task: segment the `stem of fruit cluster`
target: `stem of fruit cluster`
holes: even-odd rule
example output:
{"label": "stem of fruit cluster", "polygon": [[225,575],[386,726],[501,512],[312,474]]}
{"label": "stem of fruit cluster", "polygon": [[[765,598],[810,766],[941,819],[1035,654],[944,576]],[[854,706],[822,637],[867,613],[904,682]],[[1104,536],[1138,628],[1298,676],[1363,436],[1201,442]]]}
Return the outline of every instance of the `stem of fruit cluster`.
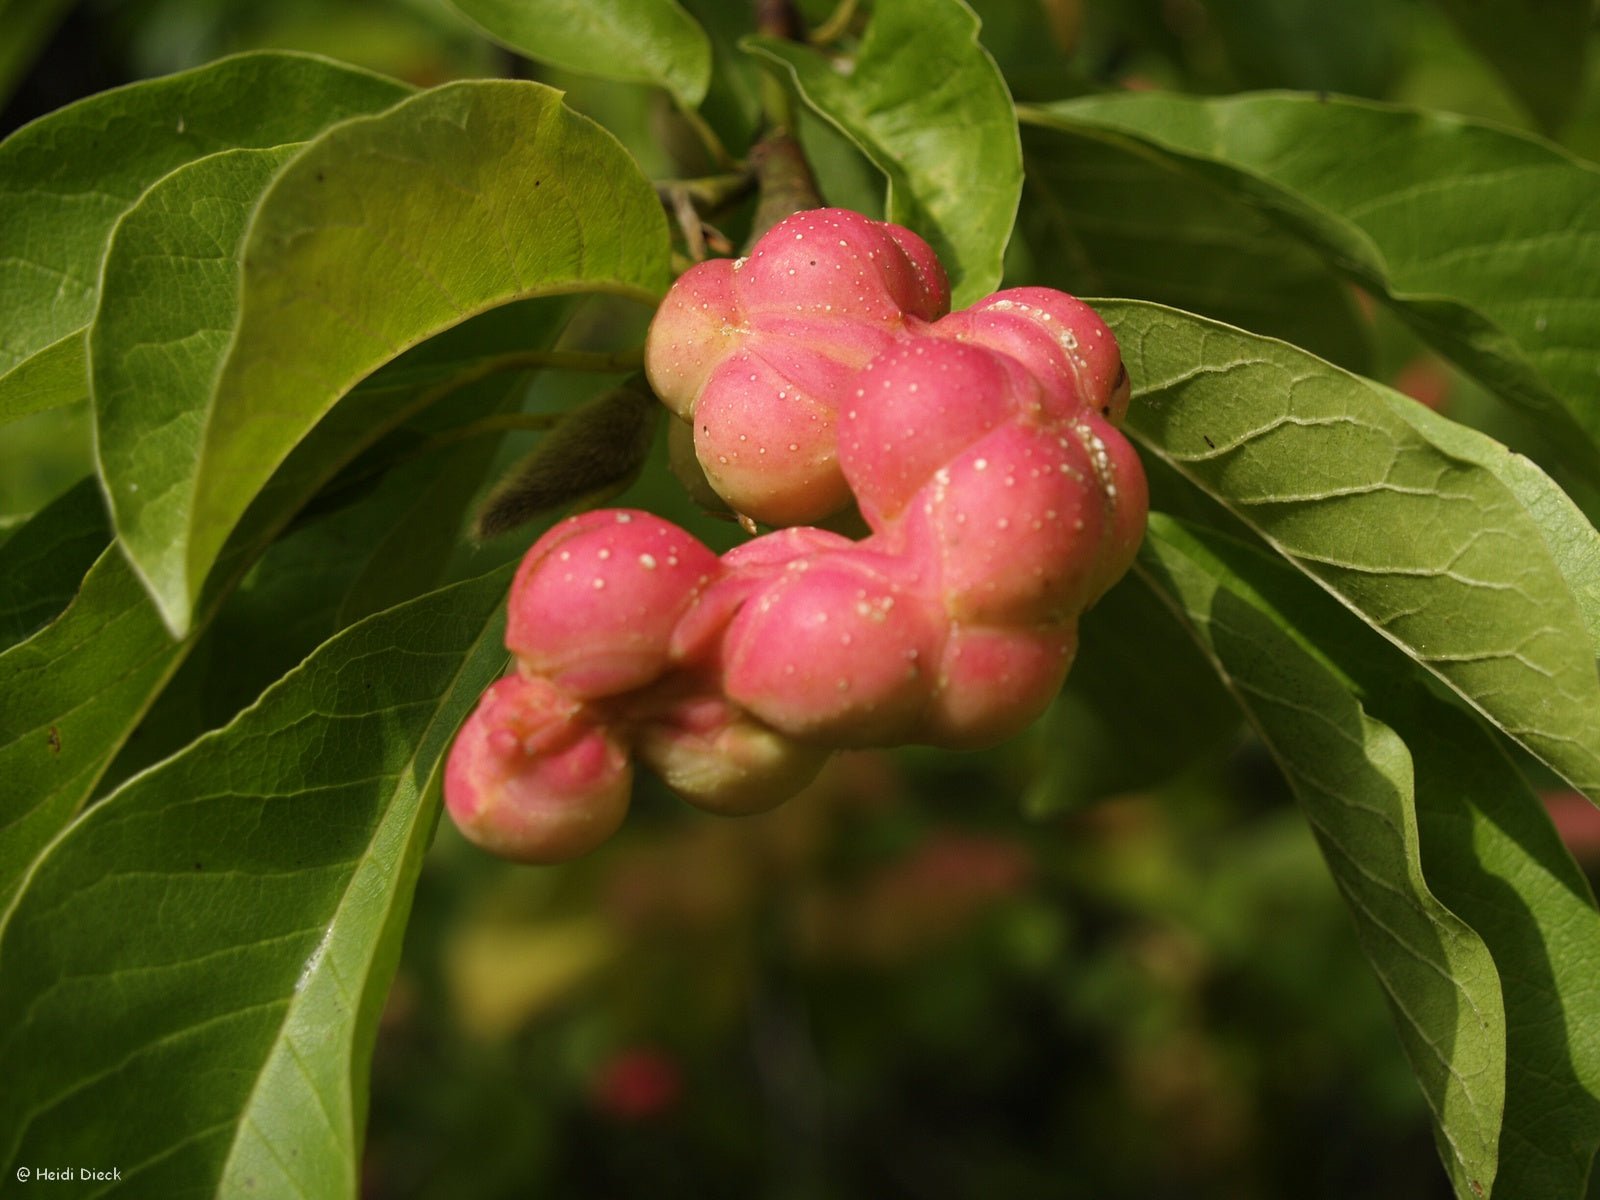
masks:
{"label": "stem of fruit cluster", "polygon": [[819,47],[829,46],[844,34],[854,18],[858,8],[858,0],[839,0],[838,4],[826,20],[811,33],[808,40],[813,45]]}
{"label": "stem of fruit cluster", "polygon": [[786,130],[780,128],[767,135],[751,149],[750,160],[757,181],[759,200],[752,222],[749,245],[753,244],[773,226],[794,212],[821,207],[823,203],[818,187],[800,143]]}

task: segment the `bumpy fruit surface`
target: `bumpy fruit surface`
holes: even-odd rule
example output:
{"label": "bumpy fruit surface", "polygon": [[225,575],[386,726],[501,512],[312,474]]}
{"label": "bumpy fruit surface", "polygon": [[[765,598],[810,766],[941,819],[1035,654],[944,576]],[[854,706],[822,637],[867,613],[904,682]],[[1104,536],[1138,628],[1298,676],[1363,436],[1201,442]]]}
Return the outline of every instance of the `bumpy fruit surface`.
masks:
{"label": "bumpy fruit surface", "polygon": [[713,486],[737,510],[778,524],[813,519],[854,500],[870,532],[860,541],[801,524],[758,537],[719,558],[687,533],[643,511],[598,511],[556,525],[529,550],[512,588],[507,639],[518,671],[491,688],[457,740],[446,774],[446,803],[467,835],[508,856],[546,862],[584,852],[617,828],[626,806],[635,755],[689,802],[727,814],[764,810],[803,787],[835,748],[915,742],[966,749],[992,744],[1025,728],[1058,692],[1076,649],[1078,616],[1126,571],[1143,533],[1148,498],[1139,459],[1117,429],[1131,394],[1112,333],[1085,304],[1047,288],[1010,289],[948,316],[945,279],[926,244],[907,231],[839,210],[816,210],[775,225],[746,260],[705,263],[685,274],[665,301],[648,338],[647,369],[665,403],[693,425],[694,449]]}
{"label": "bumpy fruit surface", "polygon": [[652,385],[669,408],[692,427],[696,457],[714,489],[737,511],[766,523],[786,525],[819,520],[849,504],[850,493],[836,462],[834,417],[856,371],[905,333],[941,316],[950,304],[946,277],[930,247],[913,232],[841,209],[821,209],[795,214],[770,229],[744,258],[705,261],[686,272],[672,289],[652,324],[646,347],[646,369]]}

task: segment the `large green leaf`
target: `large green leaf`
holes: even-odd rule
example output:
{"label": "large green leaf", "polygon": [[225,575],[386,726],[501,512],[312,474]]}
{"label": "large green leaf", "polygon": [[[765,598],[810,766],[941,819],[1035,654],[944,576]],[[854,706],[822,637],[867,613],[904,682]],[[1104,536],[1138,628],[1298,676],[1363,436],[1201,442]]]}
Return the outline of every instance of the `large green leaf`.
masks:
{"label": "large green leaf", "polygon": [[[376,117],[351,119],[308,144],[275,178],[255,210],[245,242],[233,337],[219,371],[187,370],[179,403],[191,441],[185,453],[152,457],[135,445],[121,447],[136,467],[112,485],[119,535],[172,628],[185,628],[196,596],[228,534],[272,472],[341,396],[370,372],[425,338],[490,308],[533,296],[598,290],[652,300],[667,283],[668,233],[655,192],[611,135],[562,106],[558,93],[535,83],[474,80],[426,92]],[[96,330],[96,386],[106,370],[129,370],[131,391],[155,385],[127,355],[131,346]],[[168,338],[190,336],[216,304],[215,285],[173,316]],[[162,521],[145,523],[153,500],[164,506]]]}
{"label": "large green leaf", "polygon": [[1320,254],[1345,276],[1385,300],[1424,338],[1503,397],[1538,414],[1548,424],[1553,443],[1580,465],[1600,469],[1600,285],[1600,168],[1531,137],[1452,116],[1357,101],[1269,94],[1211,100],[1148,93],[1078,99],[1031,112],[1039,125],[1118,136],[1235,194]]}
{"label": "large green leaf", "polygon": [[196,606],[196,618],[184,638],[174,640],[117,545],[106,551],[88,573],[69,607],[53,622],[0,656],[0,904],[10,895],[22,873],[87,798],[234,587],[294,515],[357,454],[403,420],[432,403],[474,357],[503,350],[508,340],[532,348],[550,345],[571,312],[566,302],[538,301],[499,309],[416,348],[370,379],[339,404],[298,447],[252,504],[224,551]]}
{"label": "large green leaf", "polygon": [[1434,897],[1424,877],[1419,846],[1410,754],[1393,730],[1368,715],[1338,676],[1295,638],[1292,625],[1277,623],[1226,584],[1220,572],[1197,568],[1176,526],[1156,517],[1141,560],[1141,570],[1187,620],[1286,775],[1354,918],[1359,940],[1386,993],[1405,1049],[1434,1116],[1447,1169],[1461,1198],[1487,1195],[1495,1173],[1504,1097],[1506,1021],[1494,959],[1480,937]]}
{"label": "large green leaf", "polygon": [[[1495,960],[1505,1011],[1504,1026],[1462,1027],[1460,1034],[1472,1047],[1484,1042],[1504,1047],[1505,1095],[1493,1195],[1579,1200],[1600,1134],[1600,996],[1591,984],[1600,968],[1600,917],[1586,882],[1559,839],[1539,801],[1481,724],[1430,691],[1412,667],[1295,573],[1251,547],[1216,533],[1184,529],[1158,517],[1142,569],[1179,601],[1258,718],[1266,711],[1245,639],[1258,639],[1278,660],[1275,670],[1289,662],[1320,665],[1326,689],[1276,690],[1275,706],[1288,694],[1308,712],[1342,687],[1353,691],[1338,706],[1360,705],[1403,737],[1415,766],[1415,815],[1423,874],[1435,895],[1480,936]],[[1304,766],[1294,760],[1308,748],[1281,740],[1274,745],[1292,778]],[[1489,1180],[1476,1178],[1482,1189],[1456,1189],[1467,1200],[1490,1194]],[[1358,855],[1354,864],[1370,869],[1372,859]]]}
{"label": "large green leaf", "polygon": [[[81,331],[93,312],[103,246],[114,223],[151,183],[187,161],[230,147],[263,147],[304,140],[336,120],[389,107],[410,92],[397,81],[307,55],[252,52],[197,69],[99,94],[40,118],[0,143],[0,313],[0,420],[74,399],[83,394]],[[52,357],[47,370],[28,361],[41,353]]]}
{"label": "large green leaf", "polygon": [[1345,285],[1318,256],[1235,195],[1119,139],[1093,130],[1027,129],[1022,130],[1028,180],[1021,214],[1036,281],[1078,295],[1119,296],[1168,304],[1291,342],[1352,370],[1365,371],[1371,357],[1370,336]]}
{"label": "large green leaf", "polygon": [[110,527],[99,487],[93,478],[85,478],[30,518],[0,546],[0,653],[25,639],[60,614],[72,598],[89,567],[110,542]]}
{"label": "large green leaf", "polygon": [[[331,483],[318,502],[346,501],[327,511],[303,511],[293,526],[271,546],[208,623],[201,637],[110,767],[97,790],[104,791],[228,721],[330,637],[357,620],[442,586],[446,568],[463,537],[468,506],[485,480],[500,439],[484,435],[427,453],[427,438],[415,429],[419,420],[390,437],[416,444],[361,491]],[[458,425],[510,408],[527,386],[521,374],[498,375],[451,397],[449,407]],[[383,444],[368,453],[376,458]]]}
{"label": "large green leaf", "polygon": [[675,0],[450,0],[451,4],[497,41],[536,60],[609,79],[656,84],[670,91],[686,109],[694,109],[704,99],[711,76],[711,45],[704,31]]}
{"label": "large green leaf", "polygon": [[782,67],[801,99],[857,144],[888,179],[887,217],[928,237],[951,274],[954,304],[962,308],[997,288],[1022,184],[1022,163],[1014,109],[999,69],[978,41],[978,20],[963,0],[878,0],[858,51],[847,61],[835,60],[795,43],[767,37],[747,40],[749,51]]}
{"label": "large green leaf", "polygon": [[1546,129],[1558,129],[1571,114],[1582,92],[1594,10],[1591,0],[1543,0],[1533,5],[1524,0],[1435,0],[1469,42],[1492,65],[1511,90]]}
{"label": "large green leaf", "polygon": [[1583,614],[1535,516],[1494,472],[1429,439],[1417,425],[1395,414],[1388,391],[1293,347],[1156,305],[1110,300],[1098,306],[1117,334],[1137,393],[1127,424],[1142,444],[1231,510],[1278,550],[1576,786],[1600,798],[1600,687]]}
{"label": "large green leaf", "polygon": [[421,858],[436,819],[439,764],[456,726],[505,662],[500,609],[510,570],[504,569],[371,617],[332,640],[231,724],[131,782],[83,815],[42,856],[0,927],[0,1056],[8,1067],[0,1114],[7,1178],[19,1163],[116,1164],[122,1180],[108,1191],[129,1195],[230,1194],[333,1197],[355,1195],[371,1046]]}
{"label": "large green leaf", "polygon": [[1480,432],[1447,419],[1427,407],[1391,391],[1382,393],[1392,411],[1413,426],[1428,440],[1446,452],[1489,470],[1513,493],[1532,516],[1550,552],[1577,601],[1588,630],[1593,655],[1600,660],[1600,534],[1566,493],[1535,463]]}
{"label": "large green leaf", "polygon": [[35,413],[66,406],[86,398],[88,393],[83,334],[78,330],[59,339],[40,351],[23,360],[12,370],[0,377],[0,425]]}
{"label": "large green leaf", "polygon": [[105,255],[99,304],[88,337],[97,455],[115,522],[135,568],[149,582],[182,573],[183,535],[189,521],[193,479],[204,439],[207,411],[198,400],[226,354],[237,309],[239,245],[260,193],[300,146],[221,151],[176,169],[148,189],[116,225]]}

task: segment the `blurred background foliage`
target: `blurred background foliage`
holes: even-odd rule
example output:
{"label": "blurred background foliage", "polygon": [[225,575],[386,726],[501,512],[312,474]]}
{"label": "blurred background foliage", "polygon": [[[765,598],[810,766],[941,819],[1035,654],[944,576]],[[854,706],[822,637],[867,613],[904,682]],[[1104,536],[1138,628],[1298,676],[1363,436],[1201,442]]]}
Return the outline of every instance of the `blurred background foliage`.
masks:
{"label": "blurred background foliage", "polygon": [[[376,1053],[364,1191],[373,1198],[535,1195],[596,1197],[1169,1197],[1446,1197],[1420,1097],[1326,869],[1280,778],[1182,632],[1127,583],[1086,620],[1083,655],[1063,698],[1028,737],[986,754],[862,753],[839,757],[810,792],[770,815],[729,822],[695,814],[646,781],[625,835],[591,859],[558,869],[518,870],[469,849],[446,823],[428,861]],[[1325,90],[1450,110],[1540,132],[1584,156],[1600,156],[1600,88],[1592,78],[1564,107],[1489,66],[1443,4],[1395,0],[977,0],[985,37],[1019,101],[1147,87],[1213,94],[1264,87]],[[82,95],[254,47],[315,51],[425,85],[482,74],[544,79],[622,138],[651,176],[694,175],[698,151],[658,94],[539,67],[491,45],[432,0],[83,0],[0,0],[16,39],[0,58],[0,134]],[[1337,318],[1295,338],[1517,447],[1531,433],[1359,296],[1343,294]],[[243,661],[199,653],[184,670],[208,674],[203,713],[157,710],[108,777],[111,783],[236,711],[328,631],[290,623]],[[0,437],[0,536],[92,468],[87,420],[80,406],[16,422]],[[1007,281],[1184,302],[1127,271],[1106,238],[1091,259],[1068,260],[1026,197]],[[744,145],[759,114],[758,74],[732,47],[748,23],[743,0],[689,0],[718,45],[718,76],[704,111],[731,144]],[[810,120],[801,129],[830,201],[872,212],[882,204],[875,173],[838,137]],[[721,550],[737,531],[700,517],[664,468],[658,459],[624,499],[688,523]],[[274,553],[325,562],[329,538],[362,538],[359,504],[305,521]],[[1592,876],[1600,864],[1600,816],[1585,802],[1550,793],[1557,823]],[[636,344],[641,316],[590,303],[572,322],[583,345]],[[544,377],[522,407],[558,411],[609,381]],[[459,552],[450,574],[464,577],[522,551],[527,532]],[[1176,688],[1193,698],[1182,724],[1140,698]],[[1194,502],[1155,477],[1158,508]],[[246,584],[240,606],[280,603]],[[499,451],[504,462],[528,448],[525,434]],[[820,23],[832,4],[806,2],[806,17]],[[1594,496],[1579,482],[1574,495],[1595,516]]]}

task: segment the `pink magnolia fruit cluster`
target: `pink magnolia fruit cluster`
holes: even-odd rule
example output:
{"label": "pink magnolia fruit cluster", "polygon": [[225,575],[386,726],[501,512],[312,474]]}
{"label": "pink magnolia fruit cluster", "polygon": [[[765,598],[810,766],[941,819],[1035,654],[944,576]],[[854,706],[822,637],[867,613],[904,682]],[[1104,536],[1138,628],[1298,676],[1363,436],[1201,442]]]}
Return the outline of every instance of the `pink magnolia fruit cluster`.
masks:
{"label": "pink magnolia fruit cluster", "polygon": [[445,797],[454,819],[471,838],[505,856],[544,863],[584,854],[616,830],[627,808],[636,758],[690,802],[723,813],[762,811],[804,787],[833,749],[917,742],[953,748],[991,745],[1028,725],[1058,692],[1075,651],[1077,619],[1128,568],[1144,530],[1147,496],[1139,460],[1117,429],[1130,393],[1113,335],[1087,305],[1049,288],[1009,289],[947,316],[948,287],[932,250],[912,232],[838,209],[800,213],[774,226],[744,260],[704,262],[679,279],[652,325],[645,362],[653,386],[673,411],[693,423],[695,451],[713,486],[736,510],[776,524],[822,518],[854,500],[871,532],[863,541],[799,524],[754,539],[720,557],[678,527],[642,511],[595,511],[556,525],[529,550],[512,587],[507,638],[517,669],[490,689],[458,737],[446,770]]}

